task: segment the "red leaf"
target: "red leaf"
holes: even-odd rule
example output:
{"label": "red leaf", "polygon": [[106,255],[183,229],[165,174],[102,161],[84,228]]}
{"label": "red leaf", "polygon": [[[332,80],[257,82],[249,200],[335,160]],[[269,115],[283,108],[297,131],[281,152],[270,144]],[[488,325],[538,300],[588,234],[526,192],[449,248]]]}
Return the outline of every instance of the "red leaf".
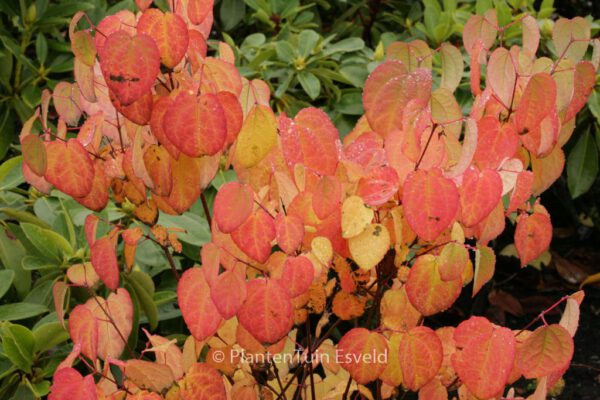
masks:
{"label": "red leaf", "polygon": [[587,101],[595,85],[596,75],[596,68],[588,61],[581,61],[575,66],[573,96],[570,102],[563,118],[563,124],[574,118],[579,111],[580,111]]}
{"label": "red leaf", "polygon": [[47,158],[47,168],[44,177],[60,191],[73,197],[82,197],[87,195],[92,189],[94,174],[94,165],[87,152],[77,139],[69,139],[67,142],[57,141],[50,142],[46,144]]}
{"label": "red leaf", "polygon": [[385,369],[387,362],[386,356],[388,351],[387,341],[385,337],[379,333],[370,331],[364,328],[355,328],[348,331],[340,340],[336,352],[336,357],[343,368],[347,370],[352,378],[359,384],[366,384],[373,381],[378,378]]}
{"label": "red leaf", "polygon": [[410,174],[405,182],[403,190],[403,207],[407,221],[410,226],[418,236],[427,241],[433,241],[448,227],[454,219],[458,210],[459,200],[458,191],[453,181],[443,177],[439,169],[434,169],[429,171],[419,170]]}
{"label": "red leaf", "polygon": [[91,248],[96,239],[96,235],[98,223],[100,222],[100,218],[93,214],[89,214],[85,219],[84,226],[84,230],[87,243]]}
{"label": "red leaf", "polygon": [[185,322],[188,328],[196,340],[202,341],[211,336],[216,332],[222,320],[222,317],[211,298],[210,288],[201,269],[197,268],[193,268],[188,270],[182,275],[177,288],[177,293],[179,305]]}
{"label": "red leaf", "polygon": [[292,298],[300,295],[306,292],[309,288],[313,280],[315,273],[312,262],[306,256],[300,256],[296,257],[290,257],[286,258],[283,268],[280,282],[287,288]]}
{"label": "red leaf", "polygon": [[500,395],[507,381],[513,365],[515,354],[515,339],[513,333],[509,329],[495,326],[483,317],[471,317],[470,319],[461,323],[455,331],[454,336],[458,350],[452,357],[452,364],[462,382],[466,385],[470,392],[479,398],[485,398],[496,397]]}
{"label": "red leaf", "polygon": [[518,217],[517,222],[514,239],[517,252],[521,261],[522,267],[539,257],[549,246],[552,239],[552,225],[549,216],[542,213],[537,212],[531,215],[523,214]]}
{"label": "red leaf", "polygon": [[530,78],[515,112],[515,120],[517,132],[521,135],[523,135],[534,130],[539,126],[543,119],[547,117],[556,105],[556,83],[549,73],[537,73]]}
{"label": "red leaf", "polygon": [[84,377],[76,370],[70,367],[68,368],[64,368],[56,372],[53,378],[53,382],[48,399],[51,400],[69,400],[73,399],[82,400],[96,400],[97,398],[96,388],[93,376],[91,374]]}
{"label": "red leaf", "polygon": [[380,206],[384,204],[389,200],[397,193],[399,186],[399,179],[398,175],[394,169],[388,166],[383,166],[375,169],[359,180],[356,194],[362,197],[365,203],[370,206]]}
{"label": "red leaf", "polygon": [[116,290],[119,285],[119,270],[115,247],[115,243],[107,235],[95,241],[91,248],[91,262],[96,272],[106,287],[112,290]]}
{"label": "red leaf", "polygon": [[441,366],[443,358],[443,351],[442,344],[439,338],[433,330],[425,326],[421,326],[410,329],[403,337],[399,347],[399,359],[403,377],[403,385],[411,390],[416,391],[433,379],[439,370]]}
{"label": "red leaf", "polygon": [[531,197],[534,179],[534,174],[530,171],[523,171],[518,174],[515,186],[512,190],[508,207],[506,211],[507,214],[511,213],[515,211],[520,207]]}
{"label": "red leaf", "polygon": [[199,98],[187,92],[181,92],[169,105],[163,119],[163,128],[169,140],[183,153],[191,157],[198,157],[204,155],[213,155],[223,149],[227,135],[227,129],[224,111],[217,96],[213,94],[203,94]]}
{"label": "red leaf", "polygon": [[268,213],[261,209],[259,209],[248,217],[244,223],[236,228],[231,234],[231,237],[237,246],[252,259],[262,264],[266,262],[271,252],[271,243],[275,237],[275,225],[273,219]]}
{"label": "red leaf", "polygon": [[479,168],[482,170],[486,168],[497,169],[501,164],[504,159],[512,158],[516,152],[519,144],[519,138],[513,124],[508,124],[500,125],[499,121],[494,116],[485,116],[477,122],[478,133],[477,144],[477,148],[474,156],[474,160]]}
{"label": "red leaf", "polygon": [[173,68],[181,61],[187,50],[189,41],[187,25],[183,19],[178,15],[170,12],[164,13],[156,8],[152,8],[143,12],[138,22],[137,27],[138,33],[144,33],[149,35],[156,42],[162,63],[169,68]]}
{"label": "red leaf", "polygon": [[160,71],[160,55],[154,40],[149,35],[143,34],[132,36],[124,30],[119,30],[109,35],[99,51],[101,69],[108,87],[124,106],[132,103],[150,91]]}
{"label": "red leaf", "polygon": [[301,219],[294,215],[285,215],[279,212],[275,219],[275,227],[277,243],[280,248],[287,254],[293,254],[298,250],[303,241],[305,230],[304,225]]}
{"label": "red leaf", "polygon": [[341,206],[342,195],[342,189],[340,181],[336,178],[332,176],[322,176],[319,180],[313,192],[312,208],[319,219],[324,219]]}
{"label": "red leaf", "polygon": [[190,20],[193,24],[198,25],[202,23],[205,19],[212,11],[214,3],[214,0],[189,0],[187,7],[187,14]]}
{"label": "red leaf", "polygon": [[250,186],[234,182],[228,182],[221,186],[216,195],[213,208],[215,221],[220,231],[224,233],[231,233],[246,221],[252,213],[254,205],[254,194]]}
{"label": "red leaf", "polygon": [[228,319],[236,315],[246,298],[247,294],[246,283],[239,273],[233,269],[222,272],[211,284],[210,293],[212,301],[224,319]]}
{"label": "red leaf", "polygon": [[272,279],[255,279],[247,283],[247,296],[246,300],[238,312],[237,316],[240,324],[254,337],[261,342],[266,343],[275,343],[285,336],[289,332],[293,325],[293,308],[290,297],[287,290],[277,281]]}
{"label": "red leaf", "polygon": [[470,227],[480,222],[489,215],[499,202],[502,194],[502,181],[500,176],[496,170],[486,169],[480,172],[473,168],[469,168],[463,175],[463,181],[460,190],[461,220],[464,226]]}
{"label": "red leaf", "polygon": [[97,160],[94,163],[94,175],[90,192],[85,197],[74,197],[75,200],[87,208],[94,211],[102,211],[106,206],[109,199],[109,190],[110,182],[104,171],[104,166],[101,161]]}
{"label": "red leaf", "polygon": [[524,343],[518,348],[517,361],[517,365],[521,372],[527,379],[540,378],[566,369],[570,363],[573,355],[574,349],[573,339],[567,330],[563,327],[557,324],[545,326],[541,326],[528,336]]}
{"label": "red leaf", "polygon": [[232,93],[228,91],[221,91],[217,93],[218,99],[224,111],[224,115],[226,120],[227,132],[226,145],[232,144],[235,140],[242,127],[244,117],[241,105],[237,97]]}

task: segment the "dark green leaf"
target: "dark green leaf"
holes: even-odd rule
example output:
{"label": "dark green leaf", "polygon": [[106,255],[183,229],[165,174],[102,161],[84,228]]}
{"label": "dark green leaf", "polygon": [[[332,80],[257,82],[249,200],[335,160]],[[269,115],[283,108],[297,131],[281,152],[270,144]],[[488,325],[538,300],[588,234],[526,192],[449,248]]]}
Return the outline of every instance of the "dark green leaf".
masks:
{"label": "dark green leaf", "polygon": [[587,192],[593,183],[598,173],[598,149],[589,130],[579,137],[575,145],[568,155],[567,164],[567,180],[569,191],[572,197],[576,198]]}

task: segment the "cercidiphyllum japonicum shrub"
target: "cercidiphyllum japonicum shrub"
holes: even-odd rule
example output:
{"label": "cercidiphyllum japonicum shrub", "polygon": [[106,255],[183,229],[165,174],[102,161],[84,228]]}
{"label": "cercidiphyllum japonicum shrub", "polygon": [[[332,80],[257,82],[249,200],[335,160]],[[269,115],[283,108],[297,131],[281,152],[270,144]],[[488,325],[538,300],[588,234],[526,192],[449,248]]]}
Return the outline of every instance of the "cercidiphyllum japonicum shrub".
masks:
{"label": "cercidiphyllum japonicum shrub", "polygon": [[[589,40],[589,27],[583,18],[556,21],[554,39],[559,59],[535,58],[540,33],[533,17],[523,16],[513,22],[523,26],[523,47],[502,48],[502,33],[493,10],[471,17],[464,30],[464,45],[470,59],[470,84],[475,100],[468,116],[463,116],[453,94],[464,72],[461,52],[448,43],[433,51],[421,42],[393,44],[388,50],[389,59],[378,66],[366,81],[363,97],[365,114],[342,144],[328,116],[316,108],[303,109],[292,119],[272,112],[264,82],[244,80],[237,74],[229,47],[219,44],[219,57],[207,57],[205,40],[212,20],[212,1],[181,0],[166,14],[139,1],[140,13],[119,12],[89,29],[78,29],[83,13],[75,16],[69,33],[76,58],[74,84],[60,83],[21,132],[24,174],[31,184],[45,193],[53,186],[92,210],[102,210],[110,197],[133,208],[132,216],[153,227],[148,231],[114,222],[109,234],[97,238],[96,227],[110,223],[92,215],[84,224],[92,261],[69,273],[70,285],[87,287],[92,297],[67,311],[73,349],[54,374],[50,399],[202,399],[257,398],[261,394],[290,399],[298,389],[305,398],[345,397],[354,391],[386,398],[401,390],[419,391],[420,398],[439,399],[458,389],[461,398],[497,398],[520,377],[538,380],[534,398],[541,398],[569,367],[582,292],[560,299],[551,309],[567,304],[561,322],[548,325],[543,313],[524,329],[512,331],[480,317],[469,318],[456,327],[428,328],[426,318],[450,308],[463,289],[475,294],[494,276],[495,254],[488,244],[504,230],[506,221],[516,224],[515,245],[523,267],[540,255],[551,243],[551,219],[537,198],[561,173],[565,161],[561,147],[574,130],[575,118],[593,88],[599,58],[583,62]],[[147,332],[147,349],[138,355],[126,342],[132,330],[134,307],[126,283],[135,259],[136,243],[154,239],[168,252],[181,249],[175,233],[156,224],[158,211],[174,215],[189,209],[223,164],[233,166],[239,181],[223,185],[215,198],[211,242],[202,247],[202,266],[185,270],[178,283],[178,303],[190,334],[182,349],[173,341]],[[67,284],[61,280],[54,286],[55,304],[61,321]],[[331,337],[347,320],[354,320],[359,327],[344,332],[337,344]],[[47,120],[51,100],[60,118],[54,128]],[[111,294],[98,290],[98,278]],[[441,67],[441,77],[433,76],[434,67]],[[482,89],[482,65],[487,79]],[[115,251],[122,240],[123,255]]]}

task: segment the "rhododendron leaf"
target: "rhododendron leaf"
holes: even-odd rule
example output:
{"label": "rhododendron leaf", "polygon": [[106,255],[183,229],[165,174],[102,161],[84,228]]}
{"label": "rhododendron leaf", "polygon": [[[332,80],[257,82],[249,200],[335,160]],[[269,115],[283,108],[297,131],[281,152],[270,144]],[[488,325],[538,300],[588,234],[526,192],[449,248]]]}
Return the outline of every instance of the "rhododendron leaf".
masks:
{"label": "rhododendron leaf", "polygon": [[231,269],[223,272],[211,283],[210,294],[212,301],[223,318],[228,319],[236,315],[239,309],[245,300],[247,294],[246,283],[239,274],[235,270]]}
{"label": "rhododendron leaf", "polygon": [[50,389],[49,400],[62,400],[69,399],[92,400],[97,400],[97,394],[94,378],[92,374],[83,377],[77,370],[70,368],[64,368],[56,372],[53,378],[53,383]]}
{"label": "rhododendron leaf", "polygon": [[436,238],[448,227],[454,219],[458,210],[459,202],[459,193],[453,181],[443,177],[439,169],[434,169],[429,171],[419,170],[409,175],[405,182],[403,190],[403,207],[407,222],[417,235],[424,240],[432,241]]}
{"label": "rhododendron leaf", "polygon": [[175,67],[181,60],[186,53],[189,39],[188,34],[188,30],[184,20],[178,15],[170,12],[164,13],[155,7],[144,11],[138,22],[137,27],[138,33],[144,33],[149,35],[155,42],[159,51],[161,62],[169,68]]}
{"label": "rhododendron leaf", "polygon": [[182,275],[177,287],[177,292],[178,302],[185,322],[188,328],[196,340],[204,340],[213,335],[217,330],[222,320],[222,317],[212,300],[210,288],[201,269],[197,268],[193,268],[188,270]]}
{"label": "rhododendron leaf", "polygon": [[82,113],[80,102],[79,91],[77,84],[73,84],[66,82],[59,82],[54,89],[52,96],[56,111],[63,120],[68,124],[72,126],[77,125]]}
{"label": "rhododendron leaf", "polygon": [[263,343],[275,343],[285,336],[290,330],[293,325],[293,309],[291,299],[289,294],[282,284],[273,279],[259,279],[250,280],[247,285],[247,295],[246,300],[238,312],[237,317],[240,323],[254,338]]}
{"label": "rhododendron leaf", "polygon": [[549,246],[552,239],[552,225],[549,216],[542,213],[537,212],[531,215],[523,214],[518,217],[514,239],[517,252],[521,261],[521,267],[525,266],[530,262],[534,260],[542,254]]}
{"label": "rhododendron leaf", "polygon": [[441,43],[440,51],[442,66],[441,81],[440,86],[449,90],[450,92],[454,92],[460,83],[463,73],[464,67],[464,63],[462,55],[459,49],[448,43]]}
{"label": "rhododendron leaf", "polygon": [[98,324],[94,315],[91,310],[84,305],[78,305],[70,312],[69,319],[69,334],[71,339],[75,344],[80,346],[81,353],[91,360],[96,360],[98,345]]}
{"label": "rhododendron leaf", "polygon": [[305,230],[304,225],[301,219],[294,215],[286,215],[279,213],[275,219],[275,227],[277,243],[280,248],[287,254],[292,254],[298,250],[303,241]]}
{"label": "rhododendron leaf", "polygon": [[494,93],[502,103],[504,106],[509,107],[511,106],[516,86],[517,74],[511,52],[505,48],[501,47],[493,51],[489,59],[487,70],[487,83]]}
{"label": "rhododendron leaf", "polygon": [[470,227],[480,222],[489,215],[498,203],[502,194],[502,181],[500,176],[496,170],[488,169],[479,172],[475,169],[468,169],[463,176],[463,181],[460,190],[461,220],[464,226]]}
{"label": "rhododendron leaf", "polygon": [[452,365],[461,380],[473,394],[479,398],[485,398],[496,397],[500,395],[507,381],[515,360],[515,339],[513,333],[509,329],[494,326],[483,317],[471,317],[470,319],[461,323],[455,331],[454,336],[457,346],[460,350],[452,355]]}
{"label": "rhododendron leaf", "polygon": [[261,105],[255,105],[250,111],[245,119],[237,140],[235,154],[235,158],[243,168],[248,168],[253,166],[260,162],[271,150],[276,145],[277,139],[277,122],[274,114],[269,107]]}
{"label": "rhododendron leaf", "polygon": [[23,156],[23,161],[37,176],[42,176],[46,173],[47,162],[46,149],[43,140],[37,135],[30,134],[21,139],[21,149]]}
{"label": "rhododendron leaf", "polygon": [[231,233],[246,221],[251,215],[254,205],[254,195],[251,188],[247,185],[234,182],[229,182],[221,186],[215,198],[213,209],[214,209],[214,219],[220,231],[224,233]]}
{"label": "rhododendron leaf", "polygon": [[524,343],[518,348],[517,359],[517,365],[521,372],[527,379],[536,378],[540,378],[562,370],[568,366],[573,356],[574,348],[573,339],[567,330],[563,327],[557,324],[551,324],[553,325],[541,326],[528,336]]}
{"label": "rhododendron leaf", "polygon": [[378,378],[385,369],[387,362],[386,355],[388,351],[387,341],[384,336],[379,333],[370,331],[364,328],[354,328],[347,332],[340,340],[337,347],[336,354],[339,362],[343,368],[349,372],[351,377],[359,384],[366,384],[373,381]]}
{"label": "rhododendron leaf", "polygon": [[227,135],[225,114],[216,94],[203,94],[199,98],[187,92],[181,92],[169,105],[163,117],[163,128],[169,141],[183,153],[191,157],[198,157],[204,155],[213,155],[223,149]]}
{"label": "rhododendron leaf", "polygon": [[460,293],[462,285],[461,278],[448,281],[443,281],[440,275],[436,257],[428,254],[417,258],[410,271],[406,285],[406,291],[409,299],[412,304],[419,312],[425,316],[433,315],[450,307],[458,297]]}
{"label": "rhododendron leaf", "polygon": [[186,373],[185,377],[178,383],[180,387],[179,396],[183,399],[206,400],[226,400],[227,397],[222,377],[215,368],[205,363],[194,363]]}
{"label": "rhododendron leaf", "polygon": [[312,206],[315,213],[320,219],[324,219],[337,209],[340,205],[342,198],[342,187],[340,181],[334,177],[330,176],[322,176],[319,180],[313,192]]}
{"label": "rhododendron leaf", "polygon": [[245,222],[236,228],[231,234],[232,239],[239,248],[252,259],[262,264],[266,262],[271,252],[271,243],[275,238],[276,234],[274,220],[268,213],[261,209],[259,209],[248,217]]}
{"label": "rhododendron leaf", "polygon": [[556,83],[549,73],[537,73],[530,78],[523,94],[519,102],[515,112],[515,120],[517,132],[522,136],[538,128],[543,119],[549,115],[552,109],[556,107]]}
{"label": "rhododendron leaf", "polygon": [[397,173],[392,167],[384,166],[375,169],[369,174],[360,179],[357,190],[357,195],[363,198],[366,205],[373,206],[380,206],[384,204],[389,200],[397,193],[399,185],[399,178]]}
{"label": "rhododendron leaf", "polygon": [[144,360],[130,359],[125,362],[124,373],[128,380],[129,380],[140,388],[151,390],[155,392],[160,392],[170,386],[174,380],[173,374],[170,368],[166,365]]}
{"label": "rhododendron leaf", "polygon": [[411,328],[407,333],[403,335],[399,348],[399,360],[402,371],[403,379],[403,385],[411,390],[416,391],[433,379],[438,372],[441,366],[443,357],[443,350],[441,341],[433,330],[424,326]]}
{"label": "rhododendron leaf", "polygon": [[104,78],[108,87],[123,105],[131,104],[149,91],[154,84],[160,70],[160,54],[155,42],[149,35],[143,33],[132,36],[124,30],[118,30],[108,36],[99,51],[100,64]]}
{"label": "rhododendron leaf", "polygon": [[572,19],[560,18],[555,23],[552,32],[552,38],[557,54],[576,62],[582,59],[587,50],[591,33],[590,23],[582,17],[579,16]]}
{"label": "rhododendron leaf", "polygon": [[389,232],[385,226],[380,224],[369,224],[360,234],[349,239],[348,243],[349,249],[353,259],[362,270],[369,270],[376,266],[384,257],[389,250],[391,241]]}
{"label": "rhododendron leaf", "polygon": [[116,290],[119,285],[119,269],[114,241],[110,237],[106,236],[95,241],[91,248],[91,262],[97,274],[106,287],[112,290]]}
{"label": "rhododendron leaf", "polygon": [[495,269],[496,257],[492,249],[486,246],[478,246],[475,255],[475,266],[473,290],[473,298],[485,284],[493,277]]}
{"label": "rhododendron leaf", "polygon": [[343,201],[341,219],[342,233],[342,237],[347,239],[358,235],[363,232],[373,219],[374,215],[374,211],[370,208],[366,207],[361,197],[357,196],[350,196]]}
{"label": "rhododendron leaf", "polygon": [[281,282],[288,290],[292,298],[304,293],[308,290],[313,280],[315,274],[312,262],[306,256],[298,256],[296,257],[288,257],[284,264],[281,278]]}
{"label": "rhododendron leaf", "polygon": [[79,141],[75,139],[69,139],[67,142],[57,141],[50,142],[46,144],[47,159],[47,167],[44,177],[59,190],[73,197],[82,197],[87,195],[92,189],[94,173],[94,165],[88,154]]}
{"label": "rhododendron leaf", "polygon": [[447,243],[442,250],[437,261],[439,270],[440,276],[443,281],[450,281],[455,280],[461,277],[464,269],[467,265],[469,261],[469,255],[467,250],[462,244],[456,243]]}

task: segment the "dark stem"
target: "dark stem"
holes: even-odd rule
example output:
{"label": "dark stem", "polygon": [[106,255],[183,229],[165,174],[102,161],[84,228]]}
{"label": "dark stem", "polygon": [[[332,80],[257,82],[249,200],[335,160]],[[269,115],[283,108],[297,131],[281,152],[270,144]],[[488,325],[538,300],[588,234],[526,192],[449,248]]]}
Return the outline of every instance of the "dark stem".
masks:
{"label": "dark stem", "polygon": [[353,378],[349,377],[345,390],[342,397],[343,400],[347,400],[351,384]]}
{"label": "dark stem", "polygon": [[179,281],[180,277],[178,272],[173,258],[172,255],[169,250],[168,246],[166,246],[159,244],[160,246],[163,250],[166,256],[172,272],[176,280]]}
{"label": "dark stem", "polygon": [[201,196],[201,200],[203,208],[209,227],[209,229],[212,229],[212,220],[210,212],[206,198],[204,194],[204,192],[202,192],[200,198]]}
{"label": "dark stem", "polygon": [[306,321],[307,343],[308,367],[308,371],[310,378],[311,392],[312,400],[317,400],[315,389],[315,386],[313,374],[312,353],[311,347],[312,347],[311,329],[310,320],[310,313],[307,317]]}
{"label": "dark stem", "polygon": [[437,128],[438,124],[434,123],[430,134],[425,146],[425,147],[418,160],[418,161],[415,166],[414,170],[417,171],[421,163],[430,144],[432,138]]}

